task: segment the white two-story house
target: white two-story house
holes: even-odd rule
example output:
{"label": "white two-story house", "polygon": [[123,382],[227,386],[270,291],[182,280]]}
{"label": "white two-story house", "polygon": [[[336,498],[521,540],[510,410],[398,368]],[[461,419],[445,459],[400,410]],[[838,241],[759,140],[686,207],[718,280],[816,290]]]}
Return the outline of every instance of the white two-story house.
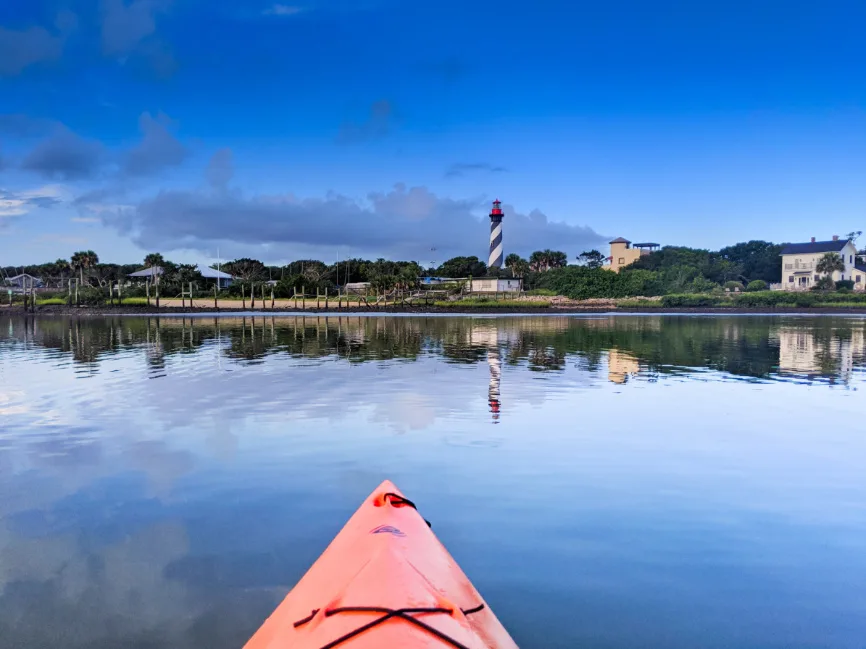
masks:
{"label": "white two-story house", "polygon": [[816,284],[822,275],[816,271],[816,266],[823,255],[829,252],[837,253],[843,258],[846,270],[834,272],[832,276],[834,281],[853,280],[856,290],[866,290],[866,267],[856,264],[856,248],[851,241],[834,236],[831,241],[816,241],[814,236],[809,243],[790,244],[781,249],[782,263],[782,289],[787,290],[808,290]]}

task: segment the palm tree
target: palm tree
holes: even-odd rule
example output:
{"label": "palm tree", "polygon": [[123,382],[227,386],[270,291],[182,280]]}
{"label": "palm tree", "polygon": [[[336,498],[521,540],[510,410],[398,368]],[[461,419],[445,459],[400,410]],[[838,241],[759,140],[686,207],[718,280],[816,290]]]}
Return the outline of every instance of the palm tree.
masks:
{"label": "palm tree", "polygon": [[92,250],[75,252],[70,259],[72,268],[78,270],[80,274],[80,279],[82,286],[84,283],[84,271],[94,266],[99,263],[98,255]]}
{"label": "palm tree", "polygon": [[535,271],[546,271],[552,268],[565,267],[568,262],[568,256],[563,252],[546,249],[543,251],[534,251],[530,257],[529,264],[531,269]]}
{"label": "palm tree", "polygon": [[[144,257],[144,261],[145,267],[151,269],[158,267],[164,272],[165,261],[163,257],[160,253],[150,253]],[[154,276],[155,271],[151,270],[151,280],[155,278],[158,283],[159,280],[159,275]]]}
{"label": "palm tree", "polygon": [[397,280],[400,287],[404,289],[413,289],[418,281],[418,275],[412,267],[407,266],[400,269],[397,275]]}
{"label": "palm tree", "polygon": [[61,284],[66,277],[66,273],[70,271],[71,269],[70,263],[65,259],[58,258],[54,263],[54,267],[56,272],[60,275]]}
{"label": "palm tree", "polygon": [[151,253],[146,255],[144,259],[144,264],[146,268],[151,268],[157,266],[161,266],[165,264],[163,256],[159,253]]}
{"label": "palm tree", "polygon": [[844,272],[845,268],[844,258],[837,253],[832,252],[828,252],[821,257],[816,265],[815,269],[817,273],[823,274],[827,277],[822,278],[821,284],[828,287],[831,285],[833,272]]}
{"label": "palm tree", "polygon": [[530,268],[529,263],[522,258],[512,266],[512,272],[514,277],[523,278],[529,272]]}
{"label": "palm tree", "polygon": [[544,251],[536,251],[531,254],[529,259],[529,263],[531,270],[538,272],[543,270],[547,270],[548,266],[546,262],[546,257]]}

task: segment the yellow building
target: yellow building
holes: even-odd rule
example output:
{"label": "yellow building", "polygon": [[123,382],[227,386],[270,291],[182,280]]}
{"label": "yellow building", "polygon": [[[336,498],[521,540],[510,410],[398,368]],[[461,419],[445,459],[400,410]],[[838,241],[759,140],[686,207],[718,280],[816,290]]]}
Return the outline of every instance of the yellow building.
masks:
{"label": "yellow building", "polygon": [[656,243],[639,243],[633,244],[625,238],[619,237],[610,242],[610,253],[608,269],[618,273],[621,268],[629,265],[634,262],[642,256],[649,254],[660,246]]}

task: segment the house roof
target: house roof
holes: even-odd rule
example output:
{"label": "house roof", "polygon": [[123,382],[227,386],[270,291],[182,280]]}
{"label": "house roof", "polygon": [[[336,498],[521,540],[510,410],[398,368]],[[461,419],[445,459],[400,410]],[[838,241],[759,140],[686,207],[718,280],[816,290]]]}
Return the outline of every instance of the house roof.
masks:
{"label": "house roof", "polygon": [[38,281],[42,281],[41,278],[31,275],[27,273],[23,273],[12,277],[7,277],[8,281],[13,281],[21,279],[27,277]]}
{"label": "house roof", "polygon": [[205,266],[201,264],[197,264],[197,270],[204,278],[209,279],[233,279],[233,276],[227,273]]}
{"label": "house roof", "polygon": [[[234,279],[230,274],[210,268],[201,264],[197,264],[196,269],[205,279]],[[138,278],[160,276],[164,274],[164,269],[160,266],[155,266],[143,269],[135,272],[128,275],[128,277]]]}
{"label": "house roof", "polygon": [[162,266],[154,266],[132,273],[128,274],[128,277],[132,277],[136,278],[141,277],[146,277],[161,276],[164,272]]}
{"label": "house roof", "polygon": [[644,243],[635,243],[634,242],[633,247],[637,248],[650,247],[659,247],[660,245],[661,244],[650,242],[646,242]]}
{"label": "house roof", "polygon": [[780,251],[780,255],[803,254],[834,252],[840,252],[850,241],[846,239],[840,239],[835,241],[824,241],[804,243],[788,244]]}
{"label": "house roof", "polygon": [[622,237],[619,237],[609,242],[610,244],[619,243],[624,243],[628,244],[632,243],[628,240]]}
{"label": "house roof", "polygon": [[866,265],[860,264],[855,264],[855,269],[860,271],[862,272],[866,272]]}

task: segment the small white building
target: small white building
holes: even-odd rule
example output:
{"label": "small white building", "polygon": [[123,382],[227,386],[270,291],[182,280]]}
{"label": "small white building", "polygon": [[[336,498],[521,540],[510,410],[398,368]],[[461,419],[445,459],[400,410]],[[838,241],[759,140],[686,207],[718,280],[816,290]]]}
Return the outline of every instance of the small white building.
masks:
{"label": "small white building", "polygon": [[14,289],[20,289],[33,287],[34,288],[41,288],[43,285],[43,279],[25,273],[14,276],[5,279],[5,284]]}
{"label": "small white building", "polygon": [[469,284],[469,289],[471,293],[505,293],[510,292],[515,293],[522,291],[522,279],[510,278],[512,279],[498,278],[471,278]]}
{"label": "small white building", "polygon": [[807,243],[790,244],[781,249],[782,263],[782,279],[781,286],[783,290],[808,290],[814,286],[823,275],[815,270],[819,261],[828,251],[841,256],[845,264],[845,270],[833,272],[832,277],[833,281],[852,280],[856,290],[866,290],[866,267],[859,266],[856,260],[857,250],[852,241],[835,236],[829,241],[816,241],[814,237]]}
{"label": "small white building", "polygon": [[152,266],[126,275],[130,278],[138,280],[143,279],[153,281],[164,274],[164,269],[160,266]]}
{"label": "small white building", "polygon": [[[214,280],[220,290],[230,286],[234,278],[229,274],[209,267],[203,264],[196,264],[196,271],[206,280]],[[164,268],[160,266],[153,266],[127,275],[130,278],[139,280],[143,279],[153,281],[165,274]]]}
{"label": "small white building", "polygon": [[344,288],[347,294],[350,293],[359,295],[364,294],[369,291],[372,285],[371,282],[350,282],[345,284],[343,288]]}
{"label": "small white building", "polygon": [[202,264],[197,264],[196,268],[205,280],[215,280],[219,289],[228,288],[232,283],[234,278],[229,274],[209,267]]}

